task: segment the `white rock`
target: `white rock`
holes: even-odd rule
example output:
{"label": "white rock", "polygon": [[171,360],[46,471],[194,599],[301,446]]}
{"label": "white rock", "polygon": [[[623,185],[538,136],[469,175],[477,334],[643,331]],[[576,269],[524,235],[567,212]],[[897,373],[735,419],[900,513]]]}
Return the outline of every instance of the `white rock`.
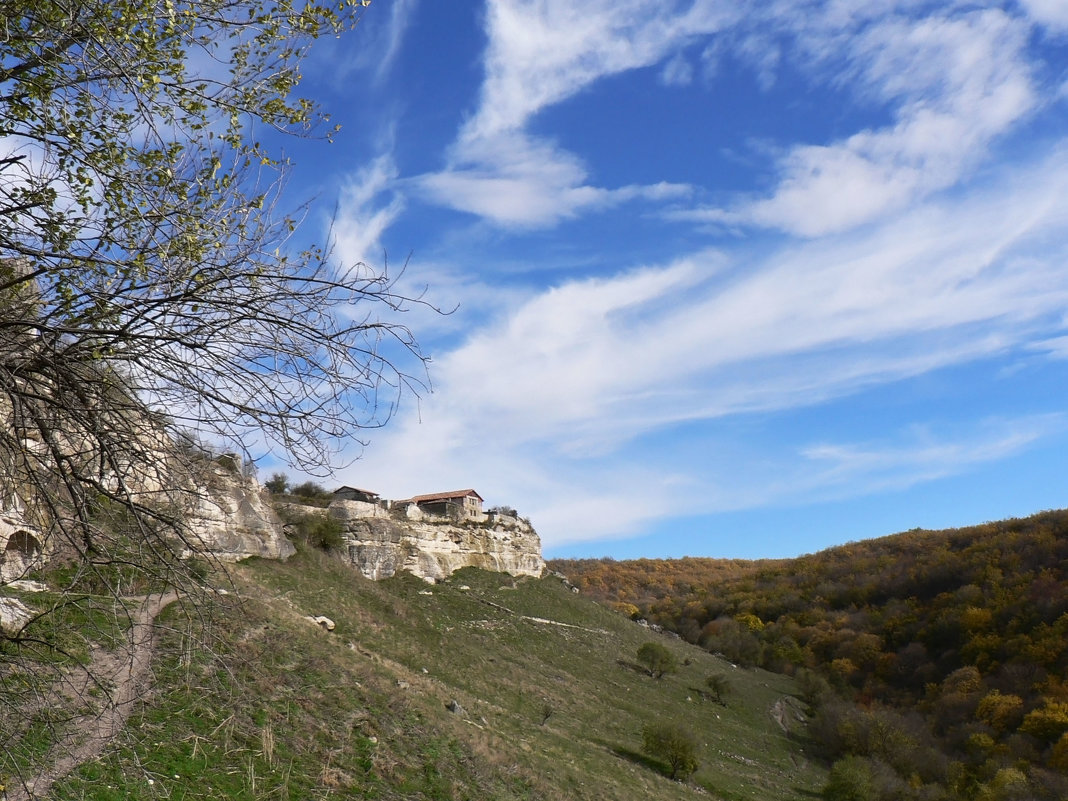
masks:
{"label": "white rock", "polygon": [[285,538],[280,519],[264,498],[259,485],[254,478],[245,478],[220,466],[214,466],[207,486],[197,489],[192,506],[186,517],[194,541],[199,540],[200,547],[194,550],[202,550],[223,561],[237,561],[253,556],[270,559],[286,559],[295,552],[294,546]]}
{"label": "white rock", "polygon": [[26,592],[43,592],[49,589],[47,585],[33,580],[18,580],[7,583],[7,586],[11,588]]}
{"label": "white rock", "polygon": [[[423,520],[400,520],[382,517],[350,517],[344,520],[347,530],[344,536],[349,562],[367,578],[378,580],[406,571],[431,583],[445,579],[455,571],[468,566],[520,576],[541,576],[545,568],[541,553],[540,538],[530,525],[522,521],[511,524],[506,538],[503,530],[491,524],[459,526],[442,519],[435,520],[426,515]],[[334,515],[334,503],[329,509]]]}
{"label": "white rock", "polygon": [[0,599],[0,630],[8,634],[15,634],[33,617],[34,612],[18,599],[5,597]]}

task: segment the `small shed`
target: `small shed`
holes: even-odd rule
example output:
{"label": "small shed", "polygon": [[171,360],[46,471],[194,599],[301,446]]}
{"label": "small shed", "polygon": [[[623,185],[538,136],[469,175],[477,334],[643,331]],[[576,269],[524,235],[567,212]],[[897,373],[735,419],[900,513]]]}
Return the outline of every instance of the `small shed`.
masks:
{"label": "small shed", "polygon": [[361,501],[366,503],[379,504],[380,498],[380,494],[368,490],[346,486],[342,486],[333,492],[334,497],[343,500]]}

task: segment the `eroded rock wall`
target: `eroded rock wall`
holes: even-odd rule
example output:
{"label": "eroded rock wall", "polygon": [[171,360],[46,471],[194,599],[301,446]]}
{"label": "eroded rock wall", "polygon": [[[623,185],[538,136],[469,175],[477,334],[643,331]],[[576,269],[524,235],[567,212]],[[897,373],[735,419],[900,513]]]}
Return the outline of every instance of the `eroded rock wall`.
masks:
{"label": "eroded rock wall", "polygon": [[185,519],[199,549],[223,561],[236,561],[253,556],[270,559],[286,559],[295,552],[294,547],[284,535],[281,520],[264,498],[263,492],[255,478],[246,477],[220,466],[214,466],[201,479],[188,495],[190,506]]}
{"label": "eroded rock wall", "polygon": [[351,565],[368,578],[379,580],[405,570],[428,581],[444,579],[457,569],[470,566],[521,576],[541,576],[545,567],[541,554],[540,539],[530,523],[508,516],[491,516],[484,521],[452,522],[427,516],[422,520],[395,519],[380,507],[349,501],[334,501],[327,512],[344,522],[346,527],[344,553]]}

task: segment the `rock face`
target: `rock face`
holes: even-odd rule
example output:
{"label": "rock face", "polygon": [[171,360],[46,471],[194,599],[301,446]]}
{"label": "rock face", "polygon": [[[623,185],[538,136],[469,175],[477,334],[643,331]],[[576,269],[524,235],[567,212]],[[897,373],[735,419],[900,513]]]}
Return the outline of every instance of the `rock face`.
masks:
{"label": "rock face", "polygon": [[0,598],[0,632],[10,635],[17,633],[33,616],[33,611],[16,598]]}
{"label": "rock face", "polygon": [[254,556],[270,559],[286,559],[295,552],[294,546],[284,537],[281,520],[265,500],[257,480],[213,464],[203,487],[198,487],[193,495],[192,507],[187,514],[187,523],[204,551],[223,561],[235,561]]}
{"label": "rock face", "polygon": [[45,554],[45,544],[43,535],[34,527],[28,524],[17,510],[12,509],[0,515],[0,583],[4,584],[21,579],[39,564]]}
{"label": "rock face", "polygon": [[410,520],[405,517],[395,518],[379,506],[352,501],[335,500],[326,512],[345,523],[346,531],[343,536],[348,561],[366,577],[377,581],[405,570],[430,582],[443,579],[459,568],[471,566],[515,575],[541,576],[545,568],[541,553],[540,538],[529,523],[508,515],[485,515],[484,519],[458,522],[426,515],[420,520]]}
{"label": "rock face", "polygon": [[[232,562],[253,556],[271,559],[286,559],[295,552],[294,546],[285,537],[280,519],[264,498],[258,482],[224,466],[208,463],[195,476],[186,476],[179,487],[171,491],[171,497],[181,503],[187,528],[186,537],[196,547],[184,549],[184,557],[202,552],[222,561]],[[49,560],[55,549],[47,533],[28,523],[20,509],[12,508],[0,513],[0,585],[22,578]]]}

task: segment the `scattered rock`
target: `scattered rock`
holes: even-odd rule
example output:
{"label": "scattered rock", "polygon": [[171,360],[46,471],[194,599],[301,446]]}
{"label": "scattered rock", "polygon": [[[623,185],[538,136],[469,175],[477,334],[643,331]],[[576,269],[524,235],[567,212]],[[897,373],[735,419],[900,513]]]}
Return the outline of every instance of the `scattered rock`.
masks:
{"label": "scattered rock", "polygon": [[14,598],[0,598],[0,631],[9,634],[15,634],[33,618],[34,612],[19,600]]}
{"label": "scattered rock", "polygon": [[10,588],[26,592],[41,592],[48,591],[48,586],[40,582],[25,579],[12,581],[6,585]]}
{"label": "scattered rock", "polygon": [[307,619],[323,628],[325,631],[334,631],[336,626],[334,621],[327,617],[319,615],[321,616],[307,616]]}
{"label": "scattered rock", "polygon": [[446,705],[446,709],[450,712],[457,715],[462,716],[465,714],[465,711],[461,705],[455,699],[451,699]]}

